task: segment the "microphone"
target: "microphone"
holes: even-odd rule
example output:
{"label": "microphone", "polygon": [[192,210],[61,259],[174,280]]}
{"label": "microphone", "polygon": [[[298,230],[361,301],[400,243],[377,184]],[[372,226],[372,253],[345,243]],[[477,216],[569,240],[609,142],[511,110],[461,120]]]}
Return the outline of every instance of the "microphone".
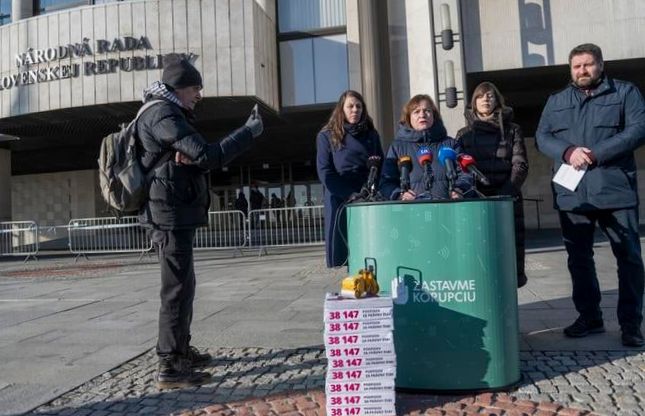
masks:
{"label": "microphone", "polygon": [[399,158],[397,162],[400,172],[400,187],[403,193],[410,189],[410,173],[412,170],[413,165],[412,164],[412,160],[410,156],[404,155]]}
{"label": "microphone", "polygon": [[476,162],[474,158],[470,155],[466,154],[460,154],[457,156],[457,160],[462,170],[471,174],[480,182],[485,186],[489,186],[490,182],[486,176],[476,167]]}
{"label": "microphone", "polygon": [[433,178],[433,174],[431,165],[432,161],[432,154],[430,150],[427,146],[421,146],[417,151],[416,155],[419,165],[421,165],[424,170],[424,177],[425,187],[426,191],[430,191],[432,187]]}
{"label": "microphone", "polygon": [[449,191],[453,191],[453,186],[456,179],[455,160],[456,162],[457,153],[452,148],[446,147],[442,147],[438,153],[438,158],[440,162],[444,167],[446,171],[446,177],[448,180],[449,187]]}
{"label": "microphone", "polygon": [[369,173],[367,181],[366,187],[370,196],[374,195],[376,191],[376,180],[378,176],[378,172],[381,162],[381,156],[370,156],[367,161],[367,165],[369,169]]}

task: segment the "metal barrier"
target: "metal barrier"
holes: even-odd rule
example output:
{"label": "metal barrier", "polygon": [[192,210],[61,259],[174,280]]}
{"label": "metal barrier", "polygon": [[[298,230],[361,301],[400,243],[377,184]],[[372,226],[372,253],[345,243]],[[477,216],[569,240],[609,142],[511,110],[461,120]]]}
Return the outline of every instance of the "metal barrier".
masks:
{"label": "metal barrier", "polygon": [[233,248],[240,249],[246,244],[247,234],[246,217],[242,211],[218,211],[218,212],[208,212],[208,225],[197,229],[193,247],[198,250],[205,249],[218,249]]}
{"label": "metal barrier", "polygon": [[536,215],[537,221],[537,227],[539,231],[541,229],[540,208],[540,203],[543,202],[543,199],[538,197],[534,198],[526,197],[522,199],[527,202],[535,202]]}
{"label": "metal barrier", "polygon": [[35,259],[39,249],[39,244],[38,225],[33,221],[15,221],[11,222],[0,222],[0,255],[22,256],[26,256],[25,261],[32,257]]}
{"label": "metal barrier", "polygon": [[140,252],[142,255],[152,249],[152,244],[144,228],[140,226],[137,217],[132,216],[118,218],[114,217],[73,219],[68,224],[69,246],[70,252],[78,256],[86,254]]}
{"label": "metal barrier", "polygon": [[249,224],[250,228],[249,239],[249,247],[255,247],[263,249],[267,247],[292,246],[317,245],[324,244],[324,225],[323,206],[310,206],[305,207],[275,208],[271,209],[253,210],[249,212]]}
{"label": "metal barrier", "polygon": [[[289,246],[320,245],[324,243],[324,219],[322,206],[280,208],[251,211],[247,219],[243,212],[238,210],[212,212],[208,212],[209,224],[196,230],[194,245],[195,250],[218,249],[241,249],[245,246],[264,249],[268,247]],[[152,250],[153,246],[144,228],[139,225],[137,217],[130,216],[121,218],[111,217],[72,219],[67,226],[69,251],[78,256],[94,254],[137,252],[143,254]]]}

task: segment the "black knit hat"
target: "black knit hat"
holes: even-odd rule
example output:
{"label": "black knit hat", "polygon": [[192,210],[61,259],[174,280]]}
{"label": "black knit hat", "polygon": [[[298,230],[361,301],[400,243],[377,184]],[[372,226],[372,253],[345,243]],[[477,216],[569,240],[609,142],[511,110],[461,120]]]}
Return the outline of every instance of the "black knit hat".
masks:
{"label": "black knit hat", "polygon": [[177,54],[168,54],[163,59],[164,67],[162,77],[162,82],[173,89],[183,88],[193,86],[202,86],[202,78],[199,72],[189,61]]}

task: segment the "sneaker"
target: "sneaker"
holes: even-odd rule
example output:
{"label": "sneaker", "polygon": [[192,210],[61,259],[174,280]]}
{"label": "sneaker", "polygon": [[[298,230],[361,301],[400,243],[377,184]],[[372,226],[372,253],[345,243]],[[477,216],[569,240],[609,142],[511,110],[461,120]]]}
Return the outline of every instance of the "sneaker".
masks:
{"label": "sneaker", "polygon": [[157,385],[159,389],[167,389],[182,388],[198,386],[205,384],[210,381],[211,375],[205,372],[197,372],[192,369],[190,361],[184,358],[175,358],[173,359],[164,359],[160,360],[157,376]]}
{"label": "sneaker", "polygon": [[199,367],[204,366],[210,363],[213,357],[207,352],[201,353],[195,346],[190,346],[187,353],[186,357],[190,362],[192,367]]}
{"label": "sneaker", "polygon": [[623,328],[622,333],[621,340],[623,345],[629,347],[643,347],[645,344],[645,340],[639,328]]}
{"label": "sneaker", "polygon": [[578,319],[571,325],[565,328],[563,332],[568,337],[576,338],[585,337],[591,334],[593,334],[605,332],[604,324],[602,319],[592,320],[587,319],[582,317],[578,317]]}

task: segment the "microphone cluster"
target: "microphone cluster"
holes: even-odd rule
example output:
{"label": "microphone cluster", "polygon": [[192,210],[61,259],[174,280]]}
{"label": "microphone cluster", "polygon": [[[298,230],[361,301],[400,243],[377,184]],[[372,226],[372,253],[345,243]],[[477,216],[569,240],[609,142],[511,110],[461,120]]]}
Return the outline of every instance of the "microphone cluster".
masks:
{"label": "microphone cluster", "polygon": [[[448,184],[449,192],[454,191],[454,184],[457,178],[457,164],[462,172],[470,174],[478,181],[484,185],[489,186],[490,182],[486,176],[477,168],[475,160],[473,156],[463,153],[459,154],[452,148],[443,146],[439,149],[437,157],[438,160],[445,170],[445,174]],[[420,146],[416,153],[417,162],[423,169],[425,191],[431,191],[434,175],[432,169],[433,154],[427,146]],[[400,173],[400,188],[403,193],[410,189],[410,173],[413,167],[411,156],[405,155],[400,157],[397,162]]]}
{"label": "microphone cluster", "polygon": [[[443,146],[439,149],[437,159],[444,168],[448,186],[449,192],[455,191],[454,184],[457,178],[457,164],[461,171],[472,175],[478,181],[486,186],[490,185],[488,178],[477,168],[475,159],[470,155],[462,153],[458,154],[453,148]],[[363,201],[367,202],[384,200],[377,189],[377,182],[381,160],[381,156],[370,156],[367,161],[369,172],[367,181],[359,193],[354,193],[347,202]],[[424,187],[426,192],[431,192],[434,179],[434,174],[432,168],[433,154],[428,146],[423,145],[419,147],[416,153],[416,160],[423,170]],[[412,157],[408,155],[401,155],[396,162],[400,173],[400,188],[402,193],[411,189],[410,174],[413,169]]]}

